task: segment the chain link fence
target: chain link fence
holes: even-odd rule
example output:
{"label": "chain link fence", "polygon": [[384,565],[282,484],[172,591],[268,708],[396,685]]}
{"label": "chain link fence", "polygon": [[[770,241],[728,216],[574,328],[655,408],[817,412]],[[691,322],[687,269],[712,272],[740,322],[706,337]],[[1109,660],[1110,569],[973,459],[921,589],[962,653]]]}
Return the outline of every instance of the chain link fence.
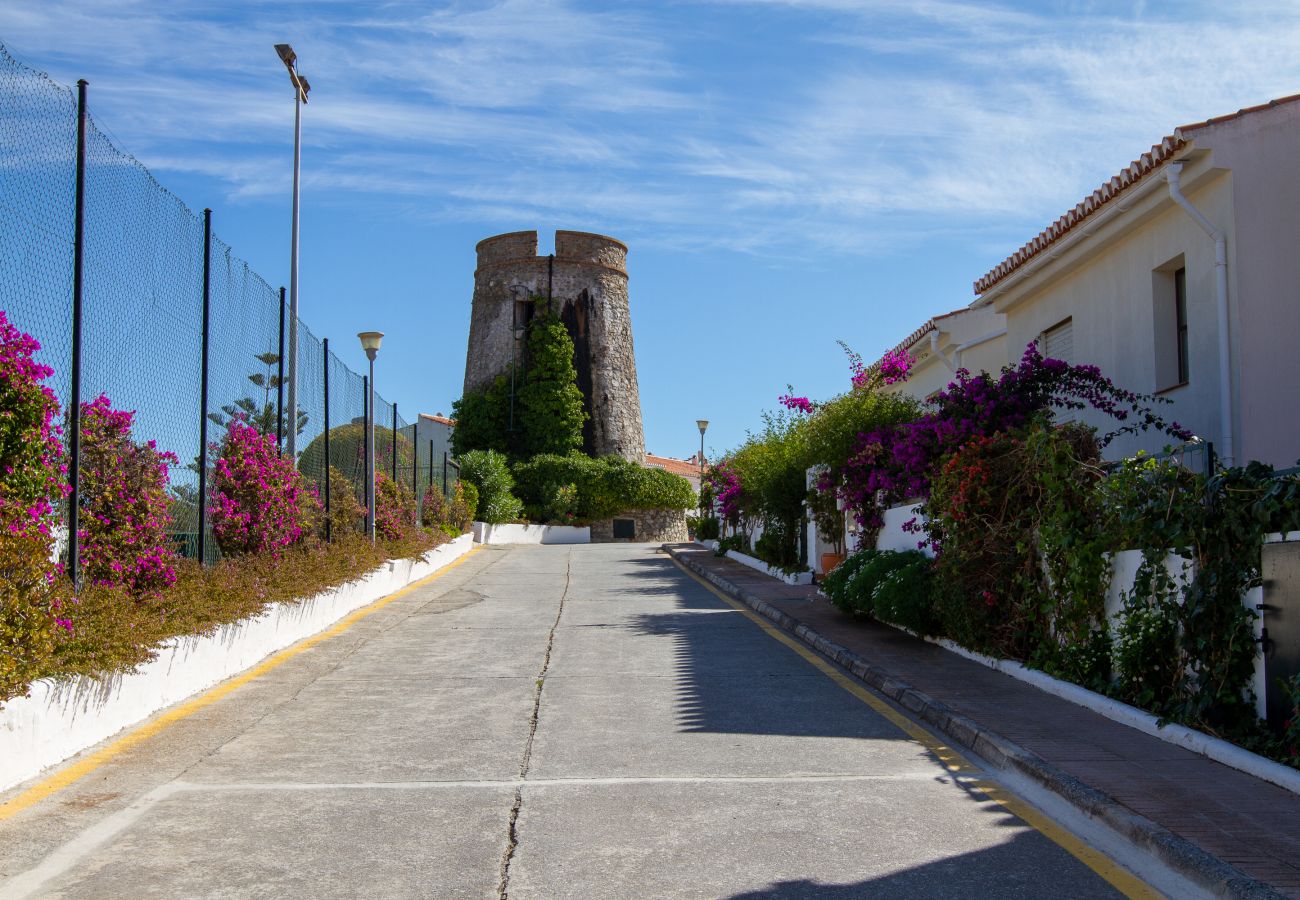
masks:
{"label": "chain link fence", "polygon": [[[236,415],[281,438],[296,427],[299,470],[324,491],[329,461],[361,500],[365,473],[364,421],[366,402],[363,376],[346,367],[300,319],[298,326],[298,412],[295,424],[285,419],[284,344],[291,332],[281,289],[275,289],[215,235],[209,242],[208,404],[201,403],[205,220],[160,184],[142,164],[113,144],[87,111],[85,119],[81,379],[80,399],[85,403],[104,393],[116,408],[135,410],[134,438],[175,453],[181,462],[171,469],[172,528],[182,551],[194,556],[199,548],[201,423],[207,419],[210,468],[226,426]],[[42,343],[38,358],[56,372],[49,383],[66,413],[72,401],[73,326],[79,107],[78,92],[17,61],[0,44],[0,306],[13,324]],[[376,466],[410,487],[420,466],[429,462],[401,431],[415,429],[386,400],[376,397]],[[203,542],[209,562],[218,553],[209,533]],[[328,458],[324,450],[326,422],[331,429]]]}

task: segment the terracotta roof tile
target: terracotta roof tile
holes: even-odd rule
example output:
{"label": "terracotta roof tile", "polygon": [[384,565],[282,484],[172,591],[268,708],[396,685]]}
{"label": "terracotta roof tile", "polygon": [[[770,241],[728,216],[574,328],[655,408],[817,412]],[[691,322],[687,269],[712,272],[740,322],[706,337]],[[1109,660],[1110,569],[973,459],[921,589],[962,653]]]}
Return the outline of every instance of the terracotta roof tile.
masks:
{"label": "terracotta roof tile", "polygon": [[1300,93],[1242,109],[1234,113],[1180,126],[1124,169],[974,283],[975,294],[984,293],[1069,232],[1077,225],[1161,166],[1187,145],[1191,133],[1207,127],[1224,123],[1258,112],[1300,100]]}
{"label": "terracotta roof tile", "polygon": [[695,461],[663,457],[646,454],[645,466],[652,468],[660,468],[675,474],[686,477],[699,478],[699,464]]}

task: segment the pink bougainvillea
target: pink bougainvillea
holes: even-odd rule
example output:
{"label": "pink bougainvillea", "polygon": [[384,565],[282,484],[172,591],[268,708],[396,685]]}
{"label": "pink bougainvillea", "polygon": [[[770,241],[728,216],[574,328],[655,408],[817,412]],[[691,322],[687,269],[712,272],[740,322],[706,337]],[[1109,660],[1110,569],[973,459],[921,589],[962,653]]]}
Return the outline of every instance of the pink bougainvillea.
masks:
{"label": "pink bougainvillea", "polygon": [[743,489],[738,475],[727,461],[723,460],[711,468],[705,478],[712,489],[717,510],[720,517],[729,520],[734,520],[740,513],[740,496]]}
{"label": "pink bougainvillea", "polygon": [[179,462],[175,454],[158,450],[153,440],[140,444],[131,439],[134,412],[114,409],[106,396],[101,395],[94,401],[82,404],[81,431],[82,455],[79,503],[83,514],[78,530],[84,577],[92,583],[109,586],[123,585],[136,597],[153,597],[175,582],[175,554],[167,537],[169,466]]}
{"label": "pink bougainvillea", "polygon": [[814,410],[814,404],[806,397],[787,394],[779,397],[778,399],[781,404],[788,409],[801,412],[805,414],[811,414]]}
{"label": "pink bougainvillea", "polygon": [[231,422],[221,445],[215,468],[215,486],[212,494],[211,515],[213,532],[223,553],[237,555],[268,553],[277,554],[314,533],[321,511],[315,490],[310,488],[291,460],[278,454],[274,436],[262,434],[254,427],[237,418]]}
{"label": "pink bougainvillea", "polygon": [[916,361],[906,350],[889,350],[883,356],[879,365],[879,372],[883,383],[888,385],[906,381]]}
{"label": "pink bougainvillea", "polygon": [[376,499],[375,522],[377,536],[393,541],[410,533],[415,526],[415,518],[416,506],[413,494],[403,485],[398,485],[385,472],[376,472]]}
{"label": "pink bougainvillea", "polygon": [[40,343],[10,324],[4,312],[0,310],[0,570],[5,574],[0,580],[0,698],[21,692],[53,647],[58,634],[74,627],[67,613],[62,613],[53,588],[57,570],[53,562],[55,507],[66,494],[66,474],[60,428],[54,424],[60,408],[54,394],[43,382],[53,371],[33,359]]}

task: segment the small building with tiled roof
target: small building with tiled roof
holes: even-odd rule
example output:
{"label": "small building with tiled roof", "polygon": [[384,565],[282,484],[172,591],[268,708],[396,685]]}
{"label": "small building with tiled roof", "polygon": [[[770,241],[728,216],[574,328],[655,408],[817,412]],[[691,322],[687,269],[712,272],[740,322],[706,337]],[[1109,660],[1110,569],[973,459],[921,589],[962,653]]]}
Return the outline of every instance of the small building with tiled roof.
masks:
{"label": "small building with tiled roof", "polygon": [[[701,460],[698,453],[687,459],[681,459],[659,456],[649,453],[645,455],[645,467],[662,469],[674,474],[679,475],[690,481],[693,490],[698,491],[700,487]],[[703,464],[707,467],[707,461]]]}
{"label": "small building with tiled roof", "polygon": [[[976,306],[1005,316],[1007,362],[1014,362],[1029,342],[1037,339],[1048,354],[1097,366],[1119,385],[1140,392],[1160,394],[1171,404],[1160,411],[1214,444],[1219,454],[1239,463],[1256,459],[1280,466],[1292,465],[1300,455],[1300,401],[1293,386],[1300,383],[1300,251],[1300,94],[1178,128],[975,282]],[[1149,435],[1121,439],[1110,446],[1111,456],[1161,448],[1166,439]]]}

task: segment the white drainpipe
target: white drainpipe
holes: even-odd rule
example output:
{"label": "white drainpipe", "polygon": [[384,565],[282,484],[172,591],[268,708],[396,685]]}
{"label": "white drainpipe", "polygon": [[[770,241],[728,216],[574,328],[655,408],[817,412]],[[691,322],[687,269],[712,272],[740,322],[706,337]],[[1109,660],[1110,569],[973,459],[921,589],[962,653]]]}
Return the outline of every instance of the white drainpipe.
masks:
{"label": "white drainpipe", "polygon": [[1232,393],[1229,323],[1227,259],[1226,238],[1223,232],[1217,228],[1182,194],[1179,180],[1184,163],[1174,162],[1169,164],[1166,174],[1170,195],[1215,242],[1215,265],[1218,327],[1221,435],[1220,455],[1225,464],[1231,465],[1235,460],[1233,440]]}
{"label": "white drainpipe", "polygon": [[1006,335],[1008,330],[1004,327],[968,341],[961,344],[956,347],[954,353],[954,365],[958,368],[962,368],[962,356],[964,351],[971,348]]}
{"label": "white drainpipe", "polygon": [[952,362],[945,353],[940,352],[938,345],[939,341],[939,330],[930,331],[930,345],[932,353],[940,358],[949,369],[955,373],[956,369]]}

